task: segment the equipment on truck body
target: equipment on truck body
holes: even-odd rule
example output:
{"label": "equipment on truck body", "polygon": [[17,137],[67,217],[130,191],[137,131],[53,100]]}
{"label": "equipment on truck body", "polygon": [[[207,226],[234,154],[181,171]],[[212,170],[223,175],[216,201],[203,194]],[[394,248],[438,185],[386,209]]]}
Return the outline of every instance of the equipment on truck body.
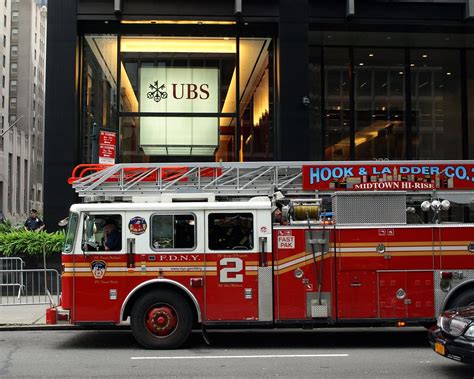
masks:
{"label": "equipment on truck body", "polygon": [[299,162],[81,165],[75,168],[69,181],[85,202],[71,206],[62,260],[63,264],[61,303],[48,310],[50,322],[67,322],[79,325],[117,325],[130,320],[133,333],[140,344],[148,348],[174,348],[185,342],[193,327],[260,327],[431,324],[441,310],[474,301],[474,223],[465,222],[474,199],[474,161],[435,162],[411,161],[404,162]]}

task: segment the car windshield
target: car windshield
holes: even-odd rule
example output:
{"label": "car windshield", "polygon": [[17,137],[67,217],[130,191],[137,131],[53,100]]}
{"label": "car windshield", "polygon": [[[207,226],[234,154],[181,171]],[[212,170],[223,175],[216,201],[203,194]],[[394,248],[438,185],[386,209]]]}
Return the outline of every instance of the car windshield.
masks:
{"label": "car windshield", "polygon": [[68,224],[68,227],[65,240],[64,247],[64,253],[68,253],[72,252],[77,231],[78,218],[78,214],[74,213],[70,213]]}

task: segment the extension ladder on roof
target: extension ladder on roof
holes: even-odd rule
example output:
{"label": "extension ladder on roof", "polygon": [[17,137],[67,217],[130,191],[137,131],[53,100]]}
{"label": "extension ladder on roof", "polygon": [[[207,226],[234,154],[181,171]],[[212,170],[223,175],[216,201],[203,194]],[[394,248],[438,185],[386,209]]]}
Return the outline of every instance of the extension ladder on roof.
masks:
{"label": "extension ladder on roof", "polygon": [[105,165],[80,165],[75,168],[71,177],[68,181],[81,197],[124,197],[159,196],[166,193],[212,193],[218,196],[247,197],[266,195],[270,196],[278,191],[288,194],[300,194],[304,192],[302,186],[302,165],[308,162],[250,162],[240,163],[220,162],[218,163],[148,163]]}

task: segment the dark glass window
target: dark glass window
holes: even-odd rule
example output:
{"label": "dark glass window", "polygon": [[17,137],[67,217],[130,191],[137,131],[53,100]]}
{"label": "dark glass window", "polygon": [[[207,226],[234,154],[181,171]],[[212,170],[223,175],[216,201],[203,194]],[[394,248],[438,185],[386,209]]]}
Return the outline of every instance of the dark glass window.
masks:
{"label": "dark glass window", "polygon": [[411,62],[411,88],[413,151],[413,159],[462,159],[461,100],[460,57],[460,50],[445,50],[441,49],[425,50],[410,50]]}
{"label": "dark glass window", "polygon": [[325,151],[324,156],[326,160],[350,160],[350,109],[349,102],[350,86],[351,82],[350,77],[350,67],[349,50],[346,48],[324,48],[324,55],[325,89],[325,133],[324,140]]}
{"label": "dark glass window", "polygon": [[468,125],[469,147],[469,159],[474,159],[474,50],[468,50],[466,53],[466,57],[467,61],[466,63],[467,73],[467,89],[468,111]]}
{"label": "dark glass window", "polygon": [[211,213],[208,217],[208,233],[209,249],[214,250],[250,250],[254,247],[253,234],[253,215],[250,213]]}
{"label": "dark glass window", "polygon": [[153,215],[151,221],[151,244],[153,250],[170,249],[193,249],[195,246],[195,216],[191,214],[187,214],[183,215]]}
{"label": "dark glass window", "polygon": [[310,49],[309,78],[309,96],[310,102],[309,106],[310,132],[311,137],[310,142],[310,160],[317,160],[321,159],[321,149],[322,145],[321,136],[322,131],[321,108],[321,54],[322,50],[321,47],[314,47]]}
{"label": "dark glass window", "polygon": [[406,153],[405,143],[406,139],[404,83],[405,70],[404,65],[404,49],[377,49],[354,49],[355,91],[355,153],[356,159],[369,160],[376,158],[403,159]]}

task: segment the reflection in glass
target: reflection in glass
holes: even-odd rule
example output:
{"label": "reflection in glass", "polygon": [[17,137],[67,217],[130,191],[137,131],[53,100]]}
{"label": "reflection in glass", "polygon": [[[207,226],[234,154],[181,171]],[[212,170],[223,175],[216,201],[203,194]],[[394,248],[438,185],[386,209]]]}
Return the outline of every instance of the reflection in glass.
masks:
{"label": "reflection in glass", "polygon": [[[468,125],[469,147],[469,159],[474,159],[474,51],[468,50],[466,54],[467,65],[466,63],[467,88],[468,114]],[[474,208],[472,208],[473,213],[474,212]]]}
{"label": "reflection in glass", "polygon": [[326,114],[325,123],[325,160],[348,160],[350,157],[350,142],[349,138],[350,128],[350,121],[349,117],[350,113],[349,101],[350,83],[350,69],[349,50],[346,48],[324,48],[324,55],[325,85],[325,110]]}
{"label": "reflection in glass", "polygon": [[406,153],[405,143],[406,139],[404,88],[404,49],[354,49],[355,91],[355,155],[357,160],[370,160],[376,158],[403,159]]}
{"label": "reflection in glass", "polygon": [[82,140],[83,144],[82,155],[83,162],[97,162],[98,158],[98,151],[97,142],[100,129],[116,129],[117,119],[116,99],[117,93],[117,37],[112,35],[86,35],[84,39],[83,83],[84,93],[84,104],[82,112]]}
{"label": "reflection in glass", "polygon": [[309,68],[309,93],[310,103],[309,107],[310,135],[310,160],[320,160],[321,158],[320,147],[322,146],[321,139],[322,122],[321,117],[321,47],[310,47]]}
{"label": "reflection in glass", "polygon": [[414,141],[413,146],[414,151],[413,159],[462,159],[461,105],[460,64],[460,55],[458,50],[411,50],[411,78],[412,114],[413,120],[412,124]]}

